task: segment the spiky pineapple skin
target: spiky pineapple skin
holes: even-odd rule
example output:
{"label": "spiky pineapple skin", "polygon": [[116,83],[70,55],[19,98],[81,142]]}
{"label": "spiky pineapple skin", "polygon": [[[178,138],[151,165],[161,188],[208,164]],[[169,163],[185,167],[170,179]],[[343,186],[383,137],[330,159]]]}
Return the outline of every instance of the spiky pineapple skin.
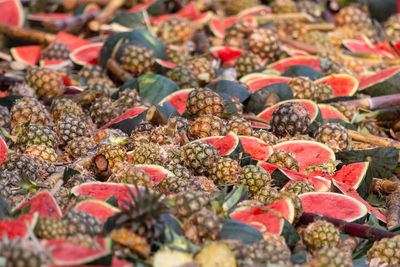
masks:
{"label": "spiky pineapple skin", "polygon": [[73,235],[78,233],[85,234],[89,235],[94,237],[103,235],[103,224],[94,216],[84,212],[70,209],[63,215],[62,220],[66,227],[67,235]]}
{"label": "spiky pineapple skin", "polygon": [[166,77],[174,81],[181,89],[188,88],[195,88],[199,87],[199,84],[194,74],[186,67],[181,66],[177,66],[166,73]]}
{"label": "spiky pineapple skin", "polygon": [[313,185],[307,182],[301,181],[295,181],[285,188],[284,191],[296,194],[297,195],[304,194],[302,193],[314,192],[316,191]]}
{"label": "spiky pineapple skin", "polygon": [[257,54],[250,52],[246,52],[237,57],[237,58],[235,62],[234,67],[239,78],[247,74],[262,68],[263,65],[261,59]]}
{"label": "spiky pineapple skin", "polygon": [[155,62],[154,52],[151,50],[143,46],[139,46],[128,44],[123,49],[122,55],[120,59],[121,65],[122,68],[136,76],[146,73],[150,72]]}
{"label": "spiky pineapple skin", "polygon": [[273,30],[265,28],[259,28],[252,33],[249,38],[249,46],[250,50],[255,54],[259,55],[263,59],[267,59],[272,61],[277,59],[281,52],[280,43],[276,34]]}
{"label": "spiky pineapple skin", "polygon": [[92,130],[86,122],[80,118],[74,115],[63,115],[58,121],[55,126],[55,130],[61,141],[61,144],[65,146],[67,143],[76,138],[81,137],[90,137],[92,133]]}
{"label": "spiky pineapple skin", "polygon": [[40,219],[39,224],[36,230],[36,232],[39,238],[46,239],[65,239],[67,234],[66,228],[63,221],[60,219],[53,217],[45,217]]}
{"label": "spiky pineapple skin", "polygon": [[186,192],[181,192],[174,196],[175,202],[174,209],[175,213],[178,218],[187,218],[199,211],[208,204],[209,200],[205,195],[204,193],[200,192],[196,192],[184,191]]}
{"label": "spiky pineapple skin", "polygon": [[42,159],[47,162],[51,163],[55,163],[57,161],[58,157],[57,153],[56,152],[53,148],[45,146],[46,145],[31,145],[27,147],[24,153],[31,156],[38,157]]}
{"label": "spiky pineapple skin", "polygon": [[34,89],[39,97],[44,99],[58,95],[60,95],[63,91],[63,83],[62,76],[54,70],[46,68],[34,67],[27,70],[25,78],[25,82]]}
{"label": "spiky pineapple skin", "polygon": [[297,134],[302,134],[306,133],[308,129],[311,122],[309,112],[299,103],[286,102],[278,106],[276,110],[273,113],[271,119],[271,125],[272,131],[275,135],[280,136],[293,136]]}
{"label": "spiky pineapple skin", "polygon": [[337,248],[333,247],[333,248],[324,247],[317,251],[316,251],[311,260],[310,265],[312,267],[322,267],[326,266],[337,267],[343,266],[344,267],[351,267],[353,266],[352,259],[351,259],[345,254]]}
{"label": "spiky pineapple skin", "polygon": [[239,178],[241,183],[243,183],[246,187],[248,191],[250,197],[252,197],[256,195],[258,191],[259,191],[266,186],[270,185],[271,179],[271,175],[261,167],[253,165],[247,165],[242,168],[241,169],[240,176]]}
{"label": "spiky pineapple skin", "polygon": [[238,182],[239,178],[240,170],[240,166],[238,162],[228,157],[222,157],[215,161],[211,168],[209,177],[214,181],[215,185],[231,184],[235,184]]}
{"label": "spiky pineapple skin", "polygon": [[289,85],[293,93],[294,98],[303,99],[308,99],[312,100],[316,98],[316,87],[312,80],[311,79],[307,77],[300,76],[292,79],[289,83]]}
{"label": "spiky pineapple skin", "polygon": [[193,140],[211,136],[223,136],[226,134],[227,130],[225,124],[223,120],[216,116],[210,115],[203,115],[194,120],[192,125],[191,125],[189,133],[189,137]]}
{"label": "spiky pineapple skin", "polygon": [[340,233],[338,229],[334,225],[330,223],[325,221],[320,220],[312,223],[308,225],[306,229],[303,232],[303,241],[306,246],[310,251],[314,251],[320,249],[324,247],[331,247],[329,248],[335,247],[339,244],[340,238]]}
{"label": "spiky pineapple skin", "polygon": [[338,123],[326,123],[319,127],[315,134],[316,140],[325,144],[331,148],[334,152],[338,152],[343,151],[349,149],[351,140],[348,134],[347,129]]}
{"label": "spiky pineapple skin", "polygon": [[35,145],[42,145],[46,146],[50,148],[54,148],[58,145],[59,141],[57,134],[48,127],[34,124],[31,124],[22,128],[21,132],[18,136],[17,143],[18,147],[21,151],[26,150],[28,146]]}
{"label": "spiky pineapple skin", "polygon": [[41,125],[48,126],[51,121],[50,115],[43,105],[37,99],[28,97],[23,97],[15,102],[10,111],[11,116],[10,121],[10,128],[15,129],[23,123],[30,121],[31,124]]}
{"label": "spiky pineapple skin", "polygon": [[194,141],[184,146],[184,149],[182,157],[185,165],[187,167],[195,173],[200,175],[207,173],[209,169],[212,164],[219,156],[218,152],[215,147],[209,144],[198,141]]}
{"label": "spiky pineapple skin", "polygon": [[94,140],[90,137],[84,136],[80,136],[73,139],[69,141],[65,147],[65,152],[72,158],[78,158],[86,154],[93,149],[94,149],[95,145],[95,144]]}
{"label": "spiky pineapple skin", "polygon": [[172,18],[168,19],[160,24],[157,31],[157,34],[160,39],[167,43],[184,43],[190,39],[193,32],[193,27],[190,22],[186,19],[177,17]]}
{"label": "spiky pineapple skin", "polygon": [[272,153],[266,161],[277,166],[292,170],[299,171],[300,166],[298,161],[295,156],[291,153],[285,151],[279,150]]}
{"label": "spiky pineapple skin", "polygon": [[127,164],[122,166],[117,170],[109,177],[108,181],[112,182],[130,184],[135,184],[151,187],[149,188],[153,187],[153,183],[149,174],[147,173],[142,169],[133,165],[134,164]]}
{"label": "spiky pineapple skin", "polygon": [[199,211],[195,213],[186,220],[184,226],[184,235],[196,244],[200,244],[206,240],[217,240],[218,235],[222,228],[222,224],[219,221],[218,215],[211,210],[204,208]]}
{"label": "spiky pineapple skin", "polygon": [[193,118],[203,115],[208,114],[216,116],[220,118],[223,112],[225,103],[224,99],[215,92],[211,91],[210,89],[204,88],[200,88],[194,90],[189,93],[186,106],[188,115]]}
{"label": "spiky pineapple skin", "polygon": [[61,42],[54,42],[41,51],[41,58],[47,60],[65,60],[69,59],[69,55],[71,51],[69,47],[65,44]]}

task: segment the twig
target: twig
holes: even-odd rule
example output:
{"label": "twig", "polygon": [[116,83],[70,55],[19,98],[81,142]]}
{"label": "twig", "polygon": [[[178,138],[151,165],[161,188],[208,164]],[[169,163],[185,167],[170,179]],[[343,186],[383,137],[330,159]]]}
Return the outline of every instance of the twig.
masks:
{"label": "twig", "polygon": [[100,26],[108,21],[108,19],[112,17],[115,13],[125,2],[125,0],[112,0],[108,2],[108,3],[103,9],[100,13],[98,13],[95,19],[88,24],[90,30],[94,31],[98,31],[100,30]]}
{"label": "twig", "polygon": [[68,10],[71,10],[83,5],[85,5],[91,3],[96,4],[100,6],[104,6],[109,3],[109,0],[64,0],[63,3],[64,8]]}
{"label": "twig", "polygon": [[386,95],[377,97],[367,98],[358,99],[354,100],[344,101],[342,102],[355,107],[356,107],[373,110],[385,108],[398,107],[400,106],[400,94],[394,94],[390,95]]}
{"label": "twig", "polygon": [[314,46],[289,38],[283,36],[279,36],[279,38],[281,42],[290,46],[307,52],[311,54],[317,54],[319,53],[319,49]]}
{"label": "twig", "polygon": [[284,14],[270,14],[259,16],[252,17],[257,20],[258,23],[264,23],[272,21],[291,20],[298,20],[308,22],[313,22],[314,20],[314,18],[308,14],[306,13],[288,13]]}
{"label": "twig", "polygon": [[386,205],[388,209],[387,218],[388,220],[387,224],[387,228],[389,229],[399,224],[400,220],[400,191],[396,191],[392,193],[386,198]]}
{"label": "twig", "polygon": [[157,107],[158,106],[152,105],[147,111],[146,116],[146,120],[154,126],[164,125],[167,124],[167,119],[160,111]]}
{"label": "twig", "polygon": [[394,182],[389,180],[381,179],[374,178],[372,182],[372,186],[371,187],[373,192],[375,192],[379,194],[380,195],[386,194],[390,194],[397,191],[400,191],[400,183],[398,182]]}
{"label": "twig", "polygon": [[48,44],[52,42],[55,38],[56,37],[54,34],[46,33],[41,31],[35,30],[25,29],[14,26],[4,25],[6,24],[0,24],[0,33],[1,33],[13,39],[25,40],[26,41],[36,43],[44,44]]}
{"label": "twig", "polygon": [[100,12],[99,10],[92,12],[74,16],[68,18],[57,20],[44,20],[40,21],[41,24],[44,28],[54,32],[57,32],[63,30],[69,32],[74,32],[78,31],[82,28],[84,24],[96,17]]}
{"label": "twig", "polygon": [[351,236],[348,236],[346,239],[341,242],[340,243],[338,248],[351,259],[352,257],[353,252],[354,252],[358,245],[359,241],[358,239]]}
{"label": "twig", "polygon": [[133,79],[133,76],[129,73],[121,68],[121,67],[114,59],[110,58],[109,58],[107,62],[107,68],[117,77],[123,82],[129,81],[129,80]]}
{"label": "twig", "polygon": [[392,146],[396,148],[400,149],[400,142],[394,140],[390,138],[381,137],[369,134],[362,133],[352,130],[348,130],[349,137],[353,139],[354,140],[362,142],[367,143],[373,144],[379,146]]}
{"label": "twig", "polygon": [[314,30],[323,31],[330,31],[334,29],[335,27],[334,23],[329,23],[325,22],[327,23],[318,23],[306,24],[305,27],[307,31],[316,31]]}

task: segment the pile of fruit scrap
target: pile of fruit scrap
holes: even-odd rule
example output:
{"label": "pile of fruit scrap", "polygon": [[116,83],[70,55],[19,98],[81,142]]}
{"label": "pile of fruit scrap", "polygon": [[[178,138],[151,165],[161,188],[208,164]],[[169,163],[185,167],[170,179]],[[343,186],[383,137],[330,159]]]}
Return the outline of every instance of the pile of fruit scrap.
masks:
{"label": "pile of fruit scrap", "polygon": [[368,4],[299,0],[250,1],[218,0],[214,1],[162,0],[136,1],[114,0],[56,1],[0,0],[0,261],[7,266],[150,266],[161,267],[310,266],[392,266],[400,263],[400,15],[380,14],[372,1]]}

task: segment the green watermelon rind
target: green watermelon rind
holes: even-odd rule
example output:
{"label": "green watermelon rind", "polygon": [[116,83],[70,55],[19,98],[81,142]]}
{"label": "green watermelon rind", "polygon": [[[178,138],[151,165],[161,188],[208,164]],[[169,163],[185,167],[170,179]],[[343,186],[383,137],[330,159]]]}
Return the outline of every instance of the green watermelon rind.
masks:
{"label": "green watermelon rind", "polygon": [[[280,60],[275,62],[268,65],[267,68],[274,69],[275,69],[282,73],[286,70],[287,67],[295,65],[299,65],[303,65],[311,67],[310,65],[302,64],[300,64],[298,61],[296,64],[284,65],[284,67],[277,67],[284,63],[295,61],[308,60],[315,60],[315,62],[319,61],[318,57],[314,56],[298,56],[294,57],[291,57],[283,59]],[[316,70],[318,70],[317,68]]]}
{"label": "green watermelon rind", "polygon": [[[358,206],[359,208],[359,214],[352,216],[348,215],[347,217],[337,216],[338,218],[335,219],[339,219],[344,220],[348,222],[363,223],[367,217],[368,211],[367,207],[361,202],[358,200],[349,196],[343,194],[331,192],[310,192],[308,193],[304,193],[299,195],[299,198],[303,201],[302,198],[312,195],[333,196],[347,200],[352,202]],[[303,202],[303,209],[306,212],[310,212],[305,209],[304,208],[305,206]],[[321,214],[319,215],[324,215],[329,217],[330,214]],[[336,217],[330,216],[334,219]],[[340,210],[337,211],[340,212]]]}
{"label": "green watermelon rind", "polygon": [[[30,204],[31,203],[27,203],[30,202],[41,195],[46,194],[52,201],[55,208],[55,212],[59,213],[58,214],[57,218],[61,218],[62,216],[62,211],[53,195],[48,191],[46,190],[40,190],[42,191],[37,192],[34,196],[25,202],[20,203],[19,205],[14,208],[12,212],[22,209],[26,206]],[[39,213],[38,211],[35,212]],[[40,217],[40,214],[39,215]]]}
{"label": "green watermelon rind", "polygon": [[333,75],[326,76],[314,81],[314,82],[316,85],[320,84],[324,84],[326,80],[329,80],[333,78],[345,78],[353,81],[353,86],[350,91],[349,89],[347,94],[335,94],[335,92],[333,89],[334,97],[347,96],[353,96],[357,91],[359,86],[359,82],[358,79],[351,75],[347,74],[331,74]]}
{"label": "green watermelon rind", "polygon": [[[367,94],[371,96],[380,96],[400,93],[400,87],[397,85],[400,84],[400,67],[392,67],[395,72],[392,73],[388,76],[386,76],[372,83],[370,83],[366,86],[361,88],[359,88],[359,92]],[[378,75],[379,73],[375,74]]]}

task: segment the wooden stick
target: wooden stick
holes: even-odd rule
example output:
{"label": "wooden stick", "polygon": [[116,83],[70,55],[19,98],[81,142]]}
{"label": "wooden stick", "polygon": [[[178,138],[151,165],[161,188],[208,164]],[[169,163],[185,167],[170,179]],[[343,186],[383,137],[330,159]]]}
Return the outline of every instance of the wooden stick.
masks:
{"label": "wooden stick", "polygon": [[319,53],[319,49],[314,46],[289,38],[283,36],[279,36],[279,38],[281,42],[290,46],[307,52],[311,54],[317,54]]}
{"label": "wooden stick", "polygon": [[125,1],[126,0],[111,0],[96,17],[95,20],[91,21],[88,26],[90,30],[94,31],[98,31],[100,30],[100,26],[108,21],[108,19],[112,17],[119,8],[124,5]]}
{"label": "wooden stick", "polygon": [[371,187],[373,192],[375,192],[379,194],[380,195],[386,194],[390,194],[397,191],[400,191],[400,184],[399,182],[395,182],[388,180],[384,179],[380,179],[374,178],[372,182],[372,186]]}
{"label": "wooden stick", "polygon": [[82,28],[84,24],[96,17],[100,12],[100,10],[92,12],[83,14],[63,19],[57,20],[44,20],[40,22],[43,27],[51,31],[56,32],[63,30],[69,32],[74,32],[78,31]]}
{"label": "wooden stick", "polygon": [[306,24],[305,27],[307,30],[308,31],[316,31],[314,30],[323,31],[330,31],[334,29],[335,27],[334,23],[314,23],[310,24]]}
{"label": "wooden stick", "polygon": [[400,149],[400,142],[394,140],[390,138],[379,137],[374,135],[362,133],[352,130],[348,130],[349,137],[353,139],[354,140],[362,142],[367,143],[373,144],[379,146],[392,146],[396,148]]}
{"label": "wooden stick", "polygon": [[6,24],[0,24],[0,33],[1,33],[13,39],[25,40],[25,41],[37,43],[44,44],[46,45],[50,43],[55,39],[55,35],[36,30],[25,29],[14,26],[4,25]]}
{"label": "wooden stick", "polygon": [[108,4],[109,2],[109,0],[64,0],[63,3],[64,8],[68,10],[71,10],[83,5],[85,5],[91,3],[96,4],[100,6],[104,6]]}
{"label": "wooden stick", "polygon": [[263,23],[274,21],[287,20],[297,20],[309,22],[313,22],[314,20],[314,18],[308,14],[306,13],[288,13],[284,14],[270,14],[259,16],[252,17],[257,20],[257,22],[262,24]]}
{"label": "wooden stick", "polygon": [[386,205],[388,209],[387,218],[388,220],[387,224],[387,228],[389,229],[399,224],[400,220],[400,191],[396,191],[392,193],[386,198]]}
{"label": "wooden stick", "polygon": [[123,69],[122,68],[114,59],[110,58],[109,58],[107,62],[107,68],[117,77],[123,82],[129,81],[129,80],[133,79],[133,76],[128,72]]}
{"label": "wooden stick", "polygon": [[400,107],[400,94],[395,94],[391,95],[386,95],[377,97],[367,98],[358,99],[354,100],[344,101],[342,102],[356,107],[366,109],[374,110],[378,109],[396,107]]}

